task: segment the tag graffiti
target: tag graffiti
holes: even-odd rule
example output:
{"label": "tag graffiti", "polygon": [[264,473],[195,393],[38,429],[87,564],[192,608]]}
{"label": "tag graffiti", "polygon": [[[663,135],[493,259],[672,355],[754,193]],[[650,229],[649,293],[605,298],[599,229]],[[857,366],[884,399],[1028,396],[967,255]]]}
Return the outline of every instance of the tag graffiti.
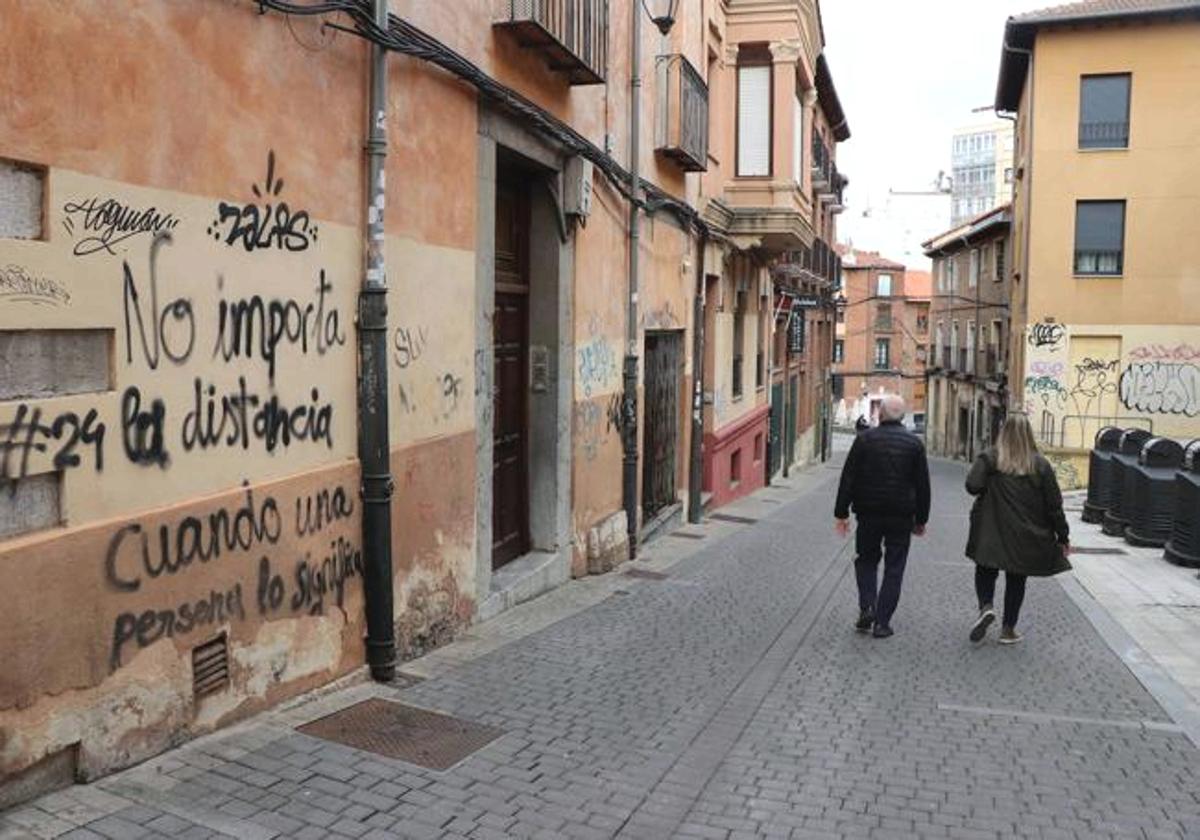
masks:
{"label": "tag graffiti", "polygon": [[1126,408],[1146,413],[1181,415],[1192,417],[1200,415],[1200,366],[1190,363],[1153,361],[1133,363],[1127,366],[1120,379],[1120,398]]}

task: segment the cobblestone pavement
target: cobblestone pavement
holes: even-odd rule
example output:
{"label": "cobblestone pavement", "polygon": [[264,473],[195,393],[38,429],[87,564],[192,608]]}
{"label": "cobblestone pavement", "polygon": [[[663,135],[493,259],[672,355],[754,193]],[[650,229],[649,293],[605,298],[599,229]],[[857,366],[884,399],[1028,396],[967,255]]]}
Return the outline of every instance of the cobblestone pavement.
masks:
{"label": "cobblestone pavement", "polygon": [[369,695],[390,697],[501,728],[506,734],[446,772],[435,772],[298,734],[280,716],[199,741],[125,774],[51,795],[0,817],[0,836],[141,837],[579,838],[980,838],[1200,838],[1200,753],[1134,678],[1055,581],[1030,581],[1019,646],[971,645],[965,637],[974,607],[970,564],[961,558],[967,505],[959,466],[934,462],[935,512],[928,539],[915,540],[893,639],[857,636],[850,546],[831,532],[833,468],[815,470],[804,495],[676,565],[666,580],[626,580],[611,596],[534,634],[403,689],[357,686],[299,708],[305,720]]}

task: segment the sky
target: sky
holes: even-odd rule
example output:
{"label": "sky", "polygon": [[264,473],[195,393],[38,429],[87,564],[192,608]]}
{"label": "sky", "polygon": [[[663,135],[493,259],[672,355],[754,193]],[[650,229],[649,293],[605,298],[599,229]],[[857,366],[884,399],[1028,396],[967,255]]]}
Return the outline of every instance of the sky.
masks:
{"label": "sky", "polygon": [[[972,114],[972,109],[993,104],[1005,20],[1009,15],[1055,4],[1052,0],[822,0],[821,9],[826,39],[826,57],[851,130],[851,138],[837,147],[838,168],[851,179],[845,195],[847,207],[838,222],[838,239],[865,250],[898,250],[903,241],[909,254],[884,254],[922,269],[918,242],[949,228],[949,203],[944,201],[944,223],[932,230],[925,229],[942,216],[940,200],[891,201],[887,231],[879,229],[881,210],[889,204],[889,190],[930,190],[940,170],[950,173],[951,132],[957,126],[990,119],[991,113]],[[875,218],[862,215],[868,209]]]}

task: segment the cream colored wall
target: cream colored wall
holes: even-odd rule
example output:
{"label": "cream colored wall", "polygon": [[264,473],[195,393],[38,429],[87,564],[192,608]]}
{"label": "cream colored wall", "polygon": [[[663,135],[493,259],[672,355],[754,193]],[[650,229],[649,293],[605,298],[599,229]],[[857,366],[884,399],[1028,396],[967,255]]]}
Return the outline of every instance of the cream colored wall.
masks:
{"label": "cream colored wall", "polygon": [[[1194,234],[1200,213],[1200,54],[1200,22],[1043,32],[1037,36],[1035,62],[1032,237],[1029,276],[1029,322],[1050,317],[1067,324],[1200,324],[1200,238]],[[1076,199],[1126,199],[1125,268],[1122,278],[1073,277],[1072,266]],[[1129,149],[1080,151],[1078,145],[1080,74],[1132,72]]]}
{"label": "cream colored wall", "polygon": [[[728,262],[729,269],[720,282],[723,305],[715,314],[715,328],[712,335],[705,335],[706,342],[714,342],[714,369],[705,378],[710,383],[713,402],[710,431],[719,432],[722,428],[755,410],[767,401],[767,388],[757,389],[755,383],[755,361],[759,346],[765,338],[760,331],[760,307],[771,308],[771,297],[762,298],[758,292],[765,280],[765,269],[753,265],[747,258],[739,257]],[[740,397],[733,397],[734,318],[738,277],[743,279],[747,285],[743,335],[742,393]],[[767,333],[771,327],[768,314]]]}
{"label": "cream colored wall", "polygon": [[[110,329],[112,389],[102,392],[0,403],[0,428],[12,427],[25,405],[25,428],[36,410],[47,432],[32,436],[36,448],[9,452],[9,477],[52,471],[68,440],[49,431],[72,414],[98,434],[95,444],[80,443],[72,452],[80,461],[63,469],[63,511],[66,524],[79,524],[215,492],[249,478],[259,482],[356,456],[356,425],[354,409],[355,311],[361,242],[354,230],[317,219],[309,220],[309,233],[293,240],[303,250],[226,243],[234,219],[220,221],[222,200],[242,208],[258,204],[250,185],[265,180],[268,152],[264,145],[260,158],[244,165],[245,191],[237,196],[204,197],[144,188],[57,169],[49,171],[47,241],[0,240],[0,264],[22,266],[28,274],[60,284],[71,298],[55,307],[9,301],[0,307],[0,329]],[[149,232],[99,246],[103,228],[88,229],[85,206],[94,199],[97,204],[110,199],[134,210],[154,208],[174,221],[158,244]],[[321,430],[303,441],[244,428],[239,403],[245,394],[247,424],[264,423],[264,408],[277,399],[278,411],[306,410],[297,430]],[[147,443],[161,430],[162,449],[141,448],[132,458],[124,439],[134,439],[134,408],[147,419],[160,404],[162,420],[147,429]],[[288,161],[280,155],[274,174],[284,182],[280,198],[287,199]],[[254,319],[238,319],[234,312],[243,303],[263,306]],[[310,407],[317,422],[307,422]]]}
{"label": "cream colored wall", "polygon": [[1052,446],[1081,449],[1091,448],[1096,432],[1104,425],[1147,428],[1156,434],[1185,441],[1200,436],[1200,325],[1181,326],[1080,324],[1031,324],[1025,333],[1026,357],[1022,408],[1028,413],[1041,442]]}

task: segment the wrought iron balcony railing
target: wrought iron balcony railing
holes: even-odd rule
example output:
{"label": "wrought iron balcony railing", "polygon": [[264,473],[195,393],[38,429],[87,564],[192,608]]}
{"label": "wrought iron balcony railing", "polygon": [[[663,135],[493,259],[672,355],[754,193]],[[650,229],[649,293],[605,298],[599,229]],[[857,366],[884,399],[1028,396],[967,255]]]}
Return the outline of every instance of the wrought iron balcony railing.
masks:
{"label": "wrought iron balcony railing", "polygon": [[513,31],[521,44],[541,51],[552,69],[566,74],[571,84],[599,84],[605,82],[606,59],[608,40],[608,0],[500,0],[495,26]]}
{"label": "wrought iron balcony railing", "polygon": [[1080,122],[1079,127],[1079,136],[1078,140],[1079,148],[1088,149],[1127,148],[1129,137],[1129,124],[1126,120],[1118,122]]}
{"label": "wrought iron balcony railing", "polygon": [[1076,275],[1120,275],[1123,270],[1123,251],[1077,250],[1075,254],[1074,267]]}
{"label": "wrought iron balcony railing", "polygon": [[708,89],[700,75],[690,62],[681,54],[659,56],[657,60],[658,88],[657,151],[673,159],[685,172],[705,171],[707,167],[709,123]]}

